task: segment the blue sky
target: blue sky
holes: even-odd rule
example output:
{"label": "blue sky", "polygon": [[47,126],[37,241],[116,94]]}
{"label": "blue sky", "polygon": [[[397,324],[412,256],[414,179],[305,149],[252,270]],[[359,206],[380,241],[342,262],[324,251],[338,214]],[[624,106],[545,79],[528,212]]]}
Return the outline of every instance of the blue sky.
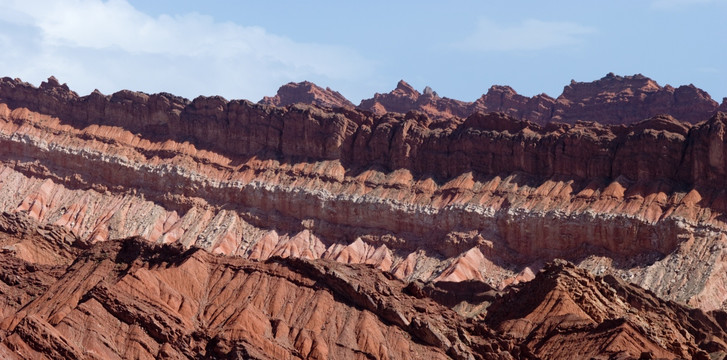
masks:
{"label": "blue sky", "polygon": [[402,78],[420,90],[428,85],[441,95],[473,102],[493,84],[512,86],[519,93],[530,96],[543,92],[556,97],[571,80],[592,81],[612,72],[620,75],[645,74],[663,85],[693,84],[709,92],[719,103],[727,94],[727,0],[557,1],[302,1],[64,0],[0,0],[0,76],[18,77],[37,85],[52,74],[82,95],[96,88],[107,94],[124,88],[152,93],[166,91],[190,98],[200,95],[221,95],[229,99],[259,100],[287,82],[308,80],[340,92],[355,103],[378,92],[389,92]]}

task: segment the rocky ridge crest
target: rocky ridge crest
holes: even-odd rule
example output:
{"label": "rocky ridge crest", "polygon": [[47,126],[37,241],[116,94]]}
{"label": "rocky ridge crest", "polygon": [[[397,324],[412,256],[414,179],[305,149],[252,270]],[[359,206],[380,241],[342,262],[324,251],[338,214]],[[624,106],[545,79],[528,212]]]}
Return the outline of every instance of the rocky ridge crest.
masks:
{"label": "rocky ridge crest", "polygon": [[[657,82],[642,75],[621,76],[610,73],[601,79],[591,82],[571,82],[556,99],[543,93],[532,97],[520,95],[512,87],[497,85],[490,87],[488,91],[472,103],[439,96],[428,87],[421,93],[403,80],[390,93],[376,94],[371,98],[362,100],[358,108],[379,115],[394,112],[403,114],[412,111],[424,113],[434,121],[446,121],[453,117],[465,118],[477,112],[502,112],[516,119],[525,120],[542,125],[552,122],[568,123],[572,124],[578,121],[592,121],[604,124],[632,124],[657,115],[668,115],[693,124],[706,120],[719,111],[727,111],[727,98],[720,105],[704,91],[690,84],[675,88],[669,85],[662,87]],[[302,94],[297,96],[288,96],[302,103],[319,105],[320,101],[308,100],[299,89],[304,89],[308,83],[291,83],[280,88],[281,92]],[[280,105],[265,98],[260,103]],[[344,106],[341,100],[326,104],[340,103]],[[282,105],[288,105],[294,102],[287,102]]]}
{"label": "rocky ridge crest", "polygon": [[324,89],[308,81],[297,83],[289,83],[279,88],[277,94],[272,97],[264,97],[259,103],[266,105],[277,106],[287,106],[301,103],[315,105],[324,108],[353,108],[355,105],[348,100],[339,93],[328,88]]}

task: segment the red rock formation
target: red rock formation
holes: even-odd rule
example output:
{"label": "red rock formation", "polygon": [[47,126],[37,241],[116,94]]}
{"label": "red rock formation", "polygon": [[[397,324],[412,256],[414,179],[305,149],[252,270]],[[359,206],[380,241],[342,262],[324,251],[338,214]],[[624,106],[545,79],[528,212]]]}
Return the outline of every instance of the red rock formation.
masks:
{"label": "red rock formation", "polygon": [[[49,285],[42,283],[31,299],[22,299],[22,305],[7,310],[0,322],[0,353],[6,358],[66,358],[85,359],[150,358],[339,359],[501,359],[528,358],[513,344],[496,336],[485,326],[467,319],[427,298],[416,298],[403,292],[404,284],[366,266],[347,266],[331,261],[309,261],[277,258],[262,262],[213,255],[199,249],[185,250],[178,246],[154,246],[139,238],[98,244],[79,256],[56,281]],[[23,273],[20,281],[28,281],[28,276]],[[13,290],[23,285],[9,284]],[[8,301],[3,291],[0,301]],[[44,274],[43,268],[34,271]]]}
{"label": "red rock formation", "polygon": [[67,266],[75,259],[81,249],[86,248],[89,244],[76,236],[73,232],[62,226],[50,225],[38,226],[35,220],[29,217],[24,213],[10,213],[2,212],[0,216],[0,245],[2,252],[24,261],[35,264],[54,266]]}
{"label": "red rock formation", "polygon": [[609,73],[606,77],[591,83],[571,82],[556,101],[551,121],[573,122],[577,120],[595,121],[607,124],[630,124],[660,114],[668,114],[682,121],[696,123],[707,120],[716,112],[718,104],[706,92],[691,85],[674,88],[670,86],[661,87],[654,81],[642,75],[627,76],[623,77]]}
{"label": "red rock formation", "polygon": [[[679,321],[658,323],[657,335],[642,330],[647,326],[624,314],[645,309],[633,301],[656,303],[658,296],[707,311],[727,308],[727,198],[726,115],[720,112],[696,126],[662,114],[627,126],[586,122],[540,125],[501,113],[476,113],[463,118],[433,118],[422,112],[374,114],[367,111],[296,104],[282,108],[212,97],[190,101],[167,94],[148,95],[124,90],[108,97],[97,92],[81,98],[52,77],[39,88],[8,78],[0,80],[0,211],[0,254],[7,263],[1,278],[3,312],[0,357],[48,356],[65,357],[182,357],[196,352],[217,356],[278,357],[427,357],[498,354],[504,358],[535,355],[557,358],[563,351],[638,356],[637,351],[652,351],[655,356],[700,356],[721,351],[721,332],[697,332],[698,325],[724,324],[724,317],[695,323],[702,314],[660,302],[638,318],[656,321],[655,314]],[[531,285],[513,296],[548,293],[525,301],[541,311],[497,312],[496,290],[529,281],[548,259],[563,257],[603,277],[623,298],[601,301],[592,278],[582,278],[563,288]],[[479,104],[493,104],[537,118],[548,98],[526,99],[503,87],[494,87]],[[586,96],[594,117],[609,113],[602,103],[647,105],[626,95],[594,99],[591,86],[573,84],[568,96]],[[393,97],[378,96],[401,104],[429,104],[430,114],[445,113],[435,92],[419,93],[402,83]],[[601,79],[615,89],[638,85],[638,99],[669,92],[641,77]],[[477,318],[489,313],[490,325],[521,340],[509,343],[461,316]],[[557,341],[574,339],[556,331],[562,325],[587,339],[582,348],[559,347]],[[704,100],[698,91],[673,89],[691,99],[681,108],[700,113]],[[651,290],[653,294],[614,284],[619,277]],[[280,299],[301,299],[302,316]],[[390,278],[437,283],[406,286]],[[90,327],[108,323],[113,336]],[[462,282],[475,289],[467,293],[450,284]],[[136,236],[130,243],[105,241]],[[571,269],[565,279],[584,273]],[[664,343],[673,332],[677,344]],[[459,315],[433,302],[453,307]],[[79,251],[96,243],[81,257]]]}
{"label": "red rock formation", "polygon": [[353,108],[355,105],[348,100],[339,93],[328,88],[324,89],[308,81],[298,83],[289,83],[279,88],[277,94],[273,97],[265,97],[258,103],[273,106],[286,106],[301,103],[314,105],[325,108]]}
{"label": "red rock formation", "polygon": [[671,302],[663,301],[650,292],[624,282],[614,277],[599,278],[562,260],[548,265],[530,282],[495,300],[488,310],[486,321],[490,326],[524,343],[538,358],[547,359],[581,358],[667,358],[714,359],[727,357],[727,325],[725,312],[706,313]]}
{"label": "red rock formation", "polygon": [[56,252],[56,257],[69,256],[74,260],[65,266],[42,265],[17,257],[23,254],[7,248],[0,255],[0,354],[5,359],[48,358],[103,359],[136,358],[346,359],[350,358],[397,359],[421,358],[487,359],[638,358],[723,358],[727,353],[727,313],[720,311],[706,313],[657,298],[654,294],[610,276],[600,278],[561,260],[547,265],[531,282],[509,288],[505,296],[479,281],[423,283],[419,281],[406,284],[368,265],[344,265],[332,260],[308,260],[275,257],[260,263],[236,257],[216,256],[197,248],[186,249],[178,245],[154,245],[141,238],[102,242],[83,250],[88,245],[75,241],[70,244],[49,228],[41,228],[31,219],[11,214],[0,215],[0,238],[4,244],[23,243],[36,252]]}
{"label": "red rock formation", "polygon": [[726,97],[724,98],[723,98],[722,102],[717,110],[719,112],[727,112],[727,97]]}
{"label": "red rock formation", "polygon": [[718,109],[718,105],[706,92],[691,85],[674,88],[670,86],[661,87],[654,81],[640,74],[622,77],[610,73],[604,77],[593,82],[571,82],[556,100],[542,93],[533,97],[520,96],[510,86],[492,86],[487,93],[472,103],[431,96],[422,99],[419,93],[403,81],[399,82],[396,89],[387,94],[376,94],[373,98],[364,100],[360,103],[359,108],[381,114],[388,112],[405,113],[411,111],[423,112],[433,119],[444,120],[453,117],[465,118],[476,112],[501,112],[518,119],[544,124],[551,122],[563,122],[572,124],[578,121],[593,121],[605,124],[632,124],[657,115],[668,114],[682,121],[697,123],[709,119]]}
{"label": "red rock formation", "polygon": [[546,94],[537,95],[531,98],[517,94],[514,89],[508,86],[492,86],[487,93],[474,102],[470,107],[469,113],[477,111],[484,112],[489,112],[493,111],[502,112],[516,118],[542,124],[552,121],[550,118],[555,100]]}
{"label": "red rock formation", "polygon": [[497,288],[527,278],[525,269],[537,269],[545,258],[565,257],[593,270],[623,275],[663,296],[707,309],[723,308],[727,282],[724,272],[725,159],[723,131],[727,118],[721,114],[695,127],[664,116],[629,126],[608,126],[589,123],[540,126],[501,114],[479,114],[439,124],[422,114],[376,116],[365,112],[344,109],[328,110],[302,105],[276,108],[219,98],[199,98],[191,103],[169,95],[122,92],[106,97],[97,93],[81,98],[51,80],[39,89],[5,78],[0,93],[5,103],[45,110],[52,116],[0,104],[0,204],[3,211],[24,213],[44,224],[62,226],[88,243],[137,235],[157,243],[181,242],[185,246],[197,245],[214,253],[234,254],[263,260],[273,256],[333,259],[346,262],[371,264],[405,279],[446,280],[482,279]]}
{"label": "red rock formation", "polygon": [[468,103],[452,99],[439,97],[438,94],[427,87],[424,93],[420,93],[402,79],[392,92],[384,94],[375,94],[373,98],[362,100],[358,108],[372,112],[377,115],[383,115],[390,112],[401,113],[406,113],[410,111],[418,111],[425,114],[434,121],[446,120],[455,117],[465,117],[471,114]]}

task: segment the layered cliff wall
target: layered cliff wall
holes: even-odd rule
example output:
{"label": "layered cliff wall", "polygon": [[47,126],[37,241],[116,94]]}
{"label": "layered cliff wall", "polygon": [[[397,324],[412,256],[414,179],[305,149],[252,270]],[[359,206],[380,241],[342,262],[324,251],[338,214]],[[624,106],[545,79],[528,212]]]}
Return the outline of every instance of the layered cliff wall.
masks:
{"label": "layered cliff wall", "polygon": [[723,269],[725,259],[726,164],[724,131],[727,118],[722,113],[694,126],[664,115],[631,125],[612,126],[590,123],[536,125],[501,114],[476,113],[464,119],[436,121],[420,113],[378,115],[354,109],[326,109],[301,104],[282,108],[212,97],[189,101],[166,94],[150,95],[125,91],[108,96],[96,93],[82,98],[51,78],[39,88],[7,78],[0,84],[0,204],[3,211],[25,213],[42,223],[65,227],[84,240],[94,242],[137,235],[153,242],[200,246],[212,252],[263,259],[273,256],[332,259],[343,262],[371,264],[402,279],[452,280],[478,279],[498,287],[528,279],[548,258],[565,257],[599,274],[612,274],[654,290],[661,296],[708,309],[724,308],[727,285]]}
{"label": "layered cliff wall", "polygon": [[[117,126],[150,140],[188,141],[198,148],[232,156],[245,157],[266,155],[287,161],[339,160],[347,168],[354,169],[380,165],[385,170],[408,169],[417,176],[428,175],[443,181],[468,170],[489,174],[511,173],[518,170],[537,176],[563,175],[579,179],[601,177],[616,178],[621,175],[636,180],[667,178],[691,184],[701,181],[718,182],[725,173],[725,160],[718,145],[725,115],[715,115],[689,139],[664,142],[667,150],[648,148],[649,136],[661,131],[671,137],[684,138],[691,127],[667,117],[658,117],[631,127],[607,127],[596,124],[577,124],[573,127],[555,123],[544,127],[502,115],[474,114],[466,119],[434,124],[426,115],[418,114],[376,116],[366,112],[342,109],[327,110],[303,105],[281,108],[256,105],[246,101],[228,101],[219,97],[200,97],[191,102],[168,94],[151,95],[125,91],[106,97],[96,92],[83,98],[51,79],[37,89],[28,84],[6,78],[0,82],[0,98],[10,109],[21,108],[59,118],[62,123],[78,128],[94,125]],[[645,156],[630,156],[643,150],[650,152]],[[651,166],[658,156],[667,159]]]}

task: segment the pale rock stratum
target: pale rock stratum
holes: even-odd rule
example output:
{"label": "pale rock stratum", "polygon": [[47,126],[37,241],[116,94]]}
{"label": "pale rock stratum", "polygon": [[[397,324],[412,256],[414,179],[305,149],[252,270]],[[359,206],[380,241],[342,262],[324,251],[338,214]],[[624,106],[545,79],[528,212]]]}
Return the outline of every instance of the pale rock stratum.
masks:
{"label": "pale rock stratum", "polygon": [[[393,93],[375,96],[370,109],[352,107],[340,94],[308,83],[285,85],[311,95],[304,98],[284,89],[264,104],[202,96],[191,101],[164,93],[152,95],[130,91],[80,96],[52,77],[38,87],[10,78],[0,79],[0,201],[2,241],[6,278],[0,354],[56,354],[47,357],[175,357],[208,356],[335,358],[405,358],[402,347],[426,357],[559,358],[549,315],[564,316],[594,341],[578,349],[590,355],[679,357],[722,354],[727,303],[726,144],[727,117],[706,93],[693,87],[661,87],[644,76],[620,77],[611,74],[593,83],[571,83],[559,98],[523,97],[506,87],[492,87],[478,108],[428,92],[420,93],[402,81]],[[347,325],[293,323],[300,314],[279,315],[273,288],[243,288],[212,306],[217,289],[211,278],[282,270],[293,272],[277,276],[291,282],[284,295],[295,298],[324,289],[327,309]],[[594,286],[601,294],[625,292],[618,300],[579,300],[561,309],[489,314],[501,304],[498,291],[536,303],[533,293],[595,294]],[[674,345],[664,343],[669,336],[647,333],[645,324],[626,316],[634,311],[653,312],[630,301],[657,301],[678,315],[677,324],[660,325],[682,334]],[[432,312],[446,319],[389,313],[386,300],[361,290],[342,296],[362,276],[377,278],[371,285],[403,309],[424,309],[399,293],[440,303]],[[706,342],[688,326],[703,314],[690,312],[686,305],[711,316],[716,327]],[[89,338],[88,322],[112,323],[123,338]],[[215,310],[230,300],[257,295],[265,297],[253,306]],[[353,275],[343,280],[316,275],[305,269],[341,268]],[[580,285],[546,290],[556,272],[566,279],[581,277]],[[361,344],[361,333],[342,334],[358,328],[378,329],[375,335]],[[171,309],[140,325],[139,321],[164,303]],[[556,258],[568,259],[584,271],[564,265],[544,265]],[[152,285],[144,302],[130,289]],[[625,348],[604,346],[604,339],[622,339]],[[458,283],[480,290],[464,291],[450,285]],[[350,299],[353,293],[368,294],[370,299]],[[319,300],[312,300],[300,309],[316,308]],[[202,267],[184,270],[190,260]],[[472,328],[457,328],[467,318]],[[477,109],[455,111],[461,104]]]}

